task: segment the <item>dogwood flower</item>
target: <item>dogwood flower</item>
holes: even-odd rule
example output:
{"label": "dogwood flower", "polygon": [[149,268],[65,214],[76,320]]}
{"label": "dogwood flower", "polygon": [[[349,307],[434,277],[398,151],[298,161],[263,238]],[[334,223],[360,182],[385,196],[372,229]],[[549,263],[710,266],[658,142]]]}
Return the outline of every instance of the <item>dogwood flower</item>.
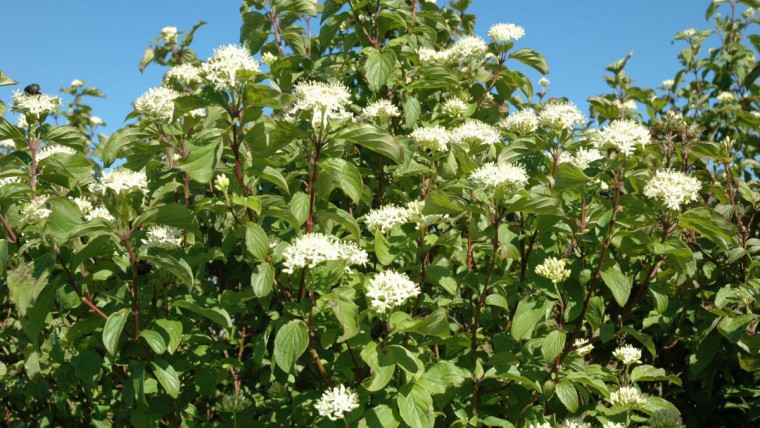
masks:
{"label": "dogwood flower", "polygon": [[359,407],[359,397],[352,389],[342,385],[326,390],[314,406],[320,415],[334,421],[343,418],[346,414]]}
{"label": "dogwood flower", "polygon": [[543,263],[539,265],[535,268],[535,273],[540,276],[547,278],[552,281],[555,285],[563,281],[569,277],[571,273],[571,270],[565,268],[566,264],[565,260],[558,259],[554,257],[546,258]]}
{"label": "dogwood flower", "polygon": [[202,70],[206,80],[218,90],[231,90],[237,88],[241,83],[238,78],[238,72],[242,71],[259,72],[259,65],[257,61],[253,59],[245,47],[238,45],[227,45],[218,47],[214,51],[213,56],[200,66]]}
{"label": "dogwood flower", "polygon": [[477,185],[486,188],[495,188],[504,185],[524,186],[528,181],[527,171],[521,166],[508,163],[495,163],[491,162],[485,164],[471,173],[470,180]]}
{"label": "dogwood flower", "polygon": [[391,311],[395,308],[402,305],[408,300],[419,295],[421,291],[418,285],[409,279],[408,275],[389,270],[374,276],[368,283],[366,295],[371,301],[371,309],[376,312],[381,313],[385,313]]}
{"label": "dogwood flower", "polygon": [[678,171],[660,170],[655,173],[653,178],[645,185],[644,192],[646,197],[663,202],[670,210],[679,210],[681,206],[697,200],[701,185],[700,181],[696,178]]}

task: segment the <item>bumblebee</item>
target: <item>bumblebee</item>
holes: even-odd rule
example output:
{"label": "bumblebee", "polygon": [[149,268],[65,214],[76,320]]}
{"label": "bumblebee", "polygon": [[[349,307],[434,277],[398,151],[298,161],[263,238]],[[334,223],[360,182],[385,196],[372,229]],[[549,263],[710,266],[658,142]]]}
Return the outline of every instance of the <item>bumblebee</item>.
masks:
{"label": "bumblebee", "polygon": [[38,95],[41,93],[40,90],[40,85],[36,84],[37,83],[33,83],[28,85],[24,88],[24,92],[28,95]]}

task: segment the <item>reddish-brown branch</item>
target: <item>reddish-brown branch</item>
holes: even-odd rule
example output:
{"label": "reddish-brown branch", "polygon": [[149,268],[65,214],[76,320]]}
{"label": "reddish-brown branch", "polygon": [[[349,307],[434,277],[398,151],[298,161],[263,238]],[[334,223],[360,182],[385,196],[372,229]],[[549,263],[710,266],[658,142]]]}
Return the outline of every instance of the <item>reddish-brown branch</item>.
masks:
{"label": "reddish-brown branch", "polygon": [[130,241],[131,234],[128,233],[122,237],[122,239],[128,251],[132,274],[132,284],[129,290],[132,304],[133,325],[134,327],[133,334],[133,338],[135,341],[139,339],[139,294],[138,271],[138,261]]}
{"label": "reddish-brown branch", "polygon": [[61,254],[56,254],[57,259],[61,265],[64,272],[67,278],[67,282],[71,285],[77,295],[82,302],[89,307],[91,311],[102,318],[107,320],[109,316],[102,312],[98,307],[94,305],[88,292],[86,297],[83,295],[82,290],[77,284],[75,279],[65,264],[60,255]]}
{"label": "reddish-brown branch", "polygon": [[11,243],[16,244],[18,244],[18,240],[17,237],[13,231],[11,227],[4,216],[0,212],[0,223],[1,221],[6,230]]}

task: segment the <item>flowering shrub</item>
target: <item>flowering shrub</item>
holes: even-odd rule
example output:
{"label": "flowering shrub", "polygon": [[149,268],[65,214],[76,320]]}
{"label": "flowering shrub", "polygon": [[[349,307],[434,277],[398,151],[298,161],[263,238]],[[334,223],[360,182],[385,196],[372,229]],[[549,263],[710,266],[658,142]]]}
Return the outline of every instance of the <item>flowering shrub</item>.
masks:
{"label": "flowering shrub", "polygon": [[[241,45],[222,46],[203,62],[190,48],[194,33],[166,26],[139,66],[168,66],[162,87],[149,89],[135,101],[132,123],[108,136],[95,134],[102,121],[91,114],[85,96],[103,96],[79,79],[62,91],[75,99],[67,104],[56,95],[18,90],[11,102],[16,124],[0,102],[0,221],[0,304],[4,318],[0,332],[0,408],[5,426],[318,426],[681,427],[687,425],[755,426],[760,418],[758,314],[760,237],[757,228],[760,118],[756,35],[746,36],[757,20],[750,0],[712,1],[707,12],[716,29],[678,33],[683,70],[657,90],[636,87],[624,72],[629,56],[607,67],[610,93],[591,98],[588,116],[567,100],[548,99],[550,81],[542,77],[538,93],[525,72],[549,73],[544,57],[519,42],[527,30],[509,22],[492,27],[487,41],[472,34],[475,16],[465,13],[469,0],[456,0],[446,9],[432,1],[246,0],[242,12]],[[0,72],[0,84],[17,84]],[[704,51],[707,39],[719,47]],[[54,116],[69,124],[51,125]]]}

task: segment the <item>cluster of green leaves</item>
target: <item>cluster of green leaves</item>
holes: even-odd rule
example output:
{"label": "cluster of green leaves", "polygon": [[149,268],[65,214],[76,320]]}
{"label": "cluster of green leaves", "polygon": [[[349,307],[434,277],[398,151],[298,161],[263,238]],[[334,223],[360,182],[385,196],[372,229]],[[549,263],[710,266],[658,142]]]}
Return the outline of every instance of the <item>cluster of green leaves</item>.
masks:
{"label": "cluster of green leaves", "polygon": [[[594,134],[542,127],[524,136],[504,132],[498,145],[452,145],[444,152],[425,151],[409,135],[420,126],[439,125],[451,130],[470,118],[494,125],[520,108],[543,109],[545,90],[536,97],[528,69],[547,74],[546,60],[535,51],[492,42],[484,60],[442,65],[420,61],[419,48],[445,49],[473,30],[475,17],[466,13],[470,0],[452,1],[449,9],[419,0],[245,0],[240,42],[254,55],[268,54],[266,71],[238,73],[239,86],[230,90],[166,81],[179,92],[171,121],[134,112],[137,122],[111,134],[95,153],[103,164],[85,157],[88,108],[70,107],[67,126],[53,126],[38,119],[21,128],[0,117],[0,138],[14,143],[0,158],[0,238],[0,309],[5,316],[0,333],[0,408],[8,425],[185,426],[523,426],[580,417],[595,425],[612,421],[637,427],[660,410],[680,411],[687,424],[742,425],[760,419],[760,343],[757,339],[760,241],[755,217],[760,199],[758,189],[759,69],[754,57],[760,38],[746,34],[758,19],[737,9],[760,2],[715,0],[709,8],[721,45],[704,56],[702,45],[711,32],[681,33],[683,70],[665,93],[638,87],[624,74],[628,57],[608,67],[611,92],[590,99],[592,117],[601,127],[621,117],[648,123],[654,142],[626,157],[611,151],[585,169],[559,161],[560,153],[593,144]],[[312,114],[293,111],[294,85],[309,80],[344,84],[351,92],[350,114],[378,100],[389,100],[401,113],[387,120],[336,118],[314,124]],[[348,269],[340,260],[284,272],[284,250],[299,236],[316,231],[355,243],[369,253],[369,263]],[[700,178],[699,200],[675,212],[644,196],[643,189],[658,169],[675,169]],[[405,273],[423,292],[387,315],[374,312],[365,294],[372,276],[389,269]],[[477,186],[467,177],[482,164],[496,161],[523,164],[530,178],[525,188],[494,191]],[[362,218],[373,209],[423,200],[428,223],[397,226],[385,233],[369,230]],[[140,66],[200,64],[189,45],[200,23],[179,42],[150,47]],[[359,406],[337,422],[319,415],[313,404],[335,385],[348,385],[359,395]],[[146,172],[147,192],[116,193],[99,188],[100,166],[111,167],[117,161],[122,169]],[[534,272],[550,256],[568,261],[569,278],[556,284]],[[609,402],[618,387],[636,384],[647,400],[632,410]],[[159,226],[179,229],[179,246],[146,246],[150,229]],[[644,349],[643,364],[623,367],[611,354],[624,343]],[[72,198],[84,198],[107,209],[113,219],[86,219]],[[44,195],[48,217],[30,222],[23,208]],[[58,153],[37,162],[36,150],[49,143],[75,148],[76,154]],[[467,104],[461,114],[449,114],[442,105],[454,97]],[[589,354],[579,352],[578,339],[594,346]],[[69,87],[75,97],[102,94]],[[632,100],[646,109],[646,116],[625,102]],[[0,85],[17,84],[0,72]],[[731,11],[727,17],[713,16],[721,7]],[[188,113],[205,108],[203,118]]]}

